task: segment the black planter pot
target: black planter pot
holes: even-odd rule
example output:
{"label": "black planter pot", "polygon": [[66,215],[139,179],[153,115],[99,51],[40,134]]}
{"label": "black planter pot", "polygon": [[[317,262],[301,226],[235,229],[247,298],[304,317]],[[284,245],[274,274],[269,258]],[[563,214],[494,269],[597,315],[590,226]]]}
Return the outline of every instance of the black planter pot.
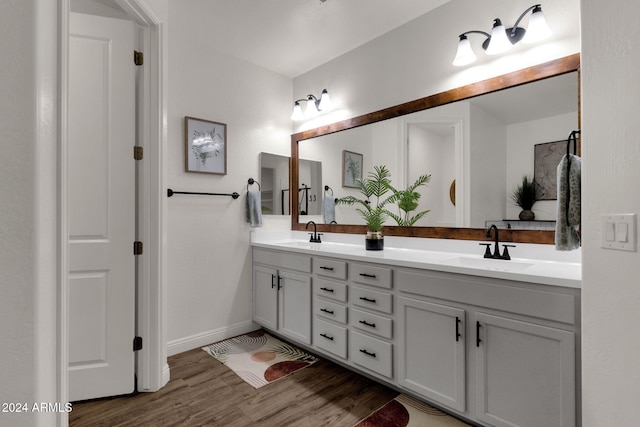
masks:
{"label": "black planter pot", "polygon": [[379,231],[376,232],[368,231],[366,235],[365,242],[365,246],[366,250],[384,250],[384,239],[382,233]]}

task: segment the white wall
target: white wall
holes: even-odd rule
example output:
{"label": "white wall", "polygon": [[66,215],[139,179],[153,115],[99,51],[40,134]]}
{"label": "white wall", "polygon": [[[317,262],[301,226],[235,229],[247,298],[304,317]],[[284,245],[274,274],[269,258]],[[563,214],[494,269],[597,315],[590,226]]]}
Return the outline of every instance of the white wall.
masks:
{"label": "white wall", "polygon": [[640,180],[640,148],[638,128],[640,85],[637,74],[640,63],[640,54],[637,43],[631,42],[640,38],[640,28],[636,22],[640,12],[640,3],[632,0],[616,3],[615,7],[598,0],[582,0],[583,34],[582,74],[583,184],[583,272],[582,303],[583,337],[583,410],[585,427],[637,425],[640,418],[640,407],[636,399],[640,394],[640,337],[636,330],[640,322],[640,288],[638,279],[640,271],[640,253],[605,250],[600,248],[600,215],[613,212],[636,213],[640,212],[640,192],[637,187]]}
{"label": "white wall", "polygon": [[[216,14],[210,3],[202,0],[169,2],[169,57],[168,142],[166,183],[173,190],[226,193],[237,192],[242,196],[236,200],[226,197],[176,195],[167,201],[167,339],[169,343],[169,355],[210,342],[225,334],[225,330],[250,326],[252,297],[251,288],[252,278],[249,239],[250,228],[245,221],[245,196],[248,177],[259,178],[259,155],[261,151],[289,155],[291,124],[290,118],[291,80],[280,75],[214,50],[209,46],[207,27],[215,24]],[[183,116],[188,116],[227,123],[227,176],[184,172]],[[272,222],[289,226],[288,217],[264,216],[265,229]]]}
{"label": "white wall", "polygon": [[[57,136],[56,118],[57,114],[57,3],[46,0],[0,1],[0,56],[4,59],[0,71],[0,199],[0,340],[0,403],[27,402],[30,410],[34,402],[56,402],[57,336],[56,332],[57,244],[56,234],[57,222],[56,192]],[[54,426],[58,414],[0,413],[0,424],[15,426]]]}
{"label": "white wall", "polygon": [[[468,67],[455,67],[451,64],[456,52],[458,35],[469,30],[490,31],[494,19],[499,16],[505,24],[513,24],[520,14],[532,4],[529,0],[515,0],[507,2],[500,0],[452,0],[442,6],[378,38],[294,79],[292,102],[309,93],[316,93],[325,88],[329,91],[338,113],[326,116],[326,121],[335,121],[340,118],[353,117],[478,81],[543,62],[572,54],[580,51],[580,21],[579,0],[558,0],[543,4],[543,9],[549,25],[553,30],[552,37],[540,45],[517,45],[508,54],[495,57],[480,54],[483,37],[473,34],[469,36],[474,48],[478,53],[478,62]],[[296,122],[296,131],[320,125],[323,120],[317,119],[312,122]]]}

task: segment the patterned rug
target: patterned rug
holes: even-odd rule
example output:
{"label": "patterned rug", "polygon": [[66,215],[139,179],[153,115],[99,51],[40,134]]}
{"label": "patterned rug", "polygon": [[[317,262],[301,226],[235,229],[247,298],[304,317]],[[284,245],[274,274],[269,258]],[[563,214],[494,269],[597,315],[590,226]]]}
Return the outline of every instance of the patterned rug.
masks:
{"label": "patterned rug", "polygon": [[202,349],[232,370],[241,378],[256,389],[282,378],[298,370],[306,367],[316,362],[318,358],[276,338],[261,330],[209,345]]}
{"label": "patterned rug", "polygon": [[358,423],[355,427],[465,427],[470,425],[450,416],[443,412],[424,403],[405,395],[400,395]]}

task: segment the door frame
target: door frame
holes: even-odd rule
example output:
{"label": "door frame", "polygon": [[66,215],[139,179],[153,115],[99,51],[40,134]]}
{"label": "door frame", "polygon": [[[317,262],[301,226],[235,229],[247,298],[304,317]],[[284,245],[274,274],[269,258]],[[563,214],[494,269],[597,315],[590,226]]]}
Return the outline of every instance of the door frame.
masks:
{"label": "door frame", "polygon": [[[138,142],[144,147],[144,159],[140,165],[139,208],[138,236],[144,243],[144,254],[138,258],[138,290],[137,313],[138,333],[144,339],[143,349],[136,354],[136,372],[139,391],[157,391],[168,382],[170,376],[164,334],[164,297],[166,221],[166,201],[161,192],[165,187],[166,162],[165,158],[167,135],[166,123],[167,105],[166,51],[168,46],[165,23],[141,0],[114,0],[142,30],[145,62],[142,107],[145,113],[139,115],[137,123],[141,130],[142,140]],[[61,0],[59,4],[59,83],[58,218],[58,303],[57,328],[58,342],[57,391],[61,402],[68,402],[68,363],[69,357],[68,308],[68,211],[68,124],[69,30],[70,0]],[[59,414],[58,425],[68,425],[67,414]]]}

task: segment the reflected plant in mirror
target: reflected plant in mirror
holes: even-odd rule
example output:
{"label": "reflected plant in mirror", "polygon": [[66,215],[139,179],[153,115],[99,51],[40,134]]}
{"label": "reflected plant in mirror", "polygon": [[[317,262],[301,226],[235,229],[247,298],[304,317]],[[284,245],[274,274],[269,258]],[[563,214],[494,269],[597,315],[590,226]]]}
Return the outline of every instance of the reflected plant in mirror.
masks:
{"label": "reflected plant in mirror", "polygon": [[404,190],[394,190],[394,201],[396,202],[398,209],[398,215],[388,210],[387,212],[390,217],[396,221],[397,225],[402,226],[413,226],[417,221],[430,212],[430,210],[424,210],[413,215],[412,214],[418,207],[421,196],[421,193],[416,191],[418,187],[424,186],[431,180],[431,175],[425,175],[420,176],[414,183]]}

